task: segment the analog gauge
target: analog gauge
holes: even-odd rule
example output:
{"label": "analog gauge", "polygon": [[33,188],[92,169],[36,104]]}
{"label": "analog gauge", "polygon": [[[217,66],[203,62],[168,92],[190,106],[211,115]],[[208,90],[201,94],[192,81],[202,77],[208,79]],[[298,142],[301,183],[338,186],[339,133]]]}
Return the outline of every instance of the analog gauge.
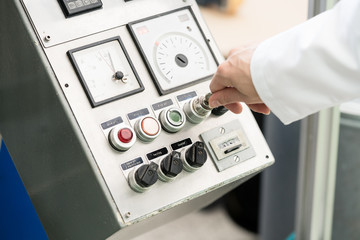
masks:
{"label": "analog gauge", "polygon": [[163,95],[192,85],[202,81],[210,79],[217,69],[217,62],[213,54],[207,39],[204,35],[191,9],[187,7],[179,10],[165,13],[134,22],[128,24],[128,28],[140,51],[149,71],[160,94]]}
{"label": "analog gauge", "polygon": [[[165,81],[164,86],[178,86],[206,75],[209,68],[208,59],[202,47],[196,40],[189,36],[181,33],[170,33],[163,36],[155,42],[154,59],[159,72],[161,72],[162,76]],[[193,77],[188,77],[190,72]]]}
{"label": "analog gauge", "polygon": [[130,95],[143,90],[144,89],[142,84],[138,78],[136,73],[119,38],[117,37],[69,51],[68,54],[73,64],[90,101],[93,107]]}

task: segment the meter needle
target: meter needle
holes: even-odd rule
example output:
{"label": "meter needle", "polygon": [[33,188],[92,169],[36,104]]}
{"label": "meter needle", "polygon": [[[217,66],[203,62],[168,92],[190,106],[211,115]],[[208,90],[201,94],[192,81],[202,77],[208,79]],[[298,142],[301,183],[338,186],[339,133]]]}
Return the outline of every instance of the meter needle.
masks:
{"label": "meter needle", "polygon": [[115,73],[116,72],[115,69],[114,65],[110,52],[108,52],[108,57],[109,57],[113,72]]}
{"label": "meter needle", "polygon": [[107,66],[109,67],[113,74],[115,74],[116,70],[115,72],[115,69],[112,59],[111,55],[108,51],[107,53],[107,57],[110,61],[110,65],[109,63],[105,58],[105,56],[101,53],[99,52],[100,57],[104,60]]}

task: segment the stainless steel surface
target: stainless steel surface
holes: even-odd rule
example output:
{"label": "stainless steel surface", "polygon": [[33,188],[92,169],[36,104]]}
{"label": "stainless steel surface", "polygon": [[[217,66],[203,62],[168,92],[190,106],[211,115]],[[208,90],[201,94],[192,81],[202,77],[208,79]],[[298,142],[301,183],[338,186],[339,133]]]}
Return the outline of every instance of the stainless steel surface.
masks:
{"label": "stainless steel surface", "polygon": [[[272,155],[249,109],[245,106],[242,115],[234,115],[229,112],[220,117],[210,116],[198,125],[187,122],[181,130],[175,133],[161,132],[158,137],[149,143],[137,140],[129,150],[123,152],[115,150],[109,143],[108,135],[112,128],[128,125],[133,128],[140,117],[147,116],[157,118],[162,110],[168,107],[182,108],[191,98],[204,95],[208,92],[210,76],[204,80],[165,95],[160,96],[133,38],[124,24],[185,6],[190,7],[206,39],[217,61],[224,61],[201,16],[195,1],[141,0],[127,2],[110,0],[104,0],[102,9],[66,19],[56,1],[35,0],[31,1],[24,0],[24,6],[15,0],[2,3],[1,14],[6,20],[14,18],[11,22],[11,31],[0,30],[5,39],[0,47],[9,61],[1,67],[1,95],[5,100],[0,102],[1,112],[0,121],[1,131],[7,139],[30,195],[50,237],[54,239],[97,239],[110,236],[127,237],[160,224],[170,218],[174,218],[192,210],[204,206],[274,162]],[[233,120],[237,121],[256,155],[221,172],[214,165],[216,156],[211,154],[204,165],[195,172],[182,172],[171,182],[158,181],[142,193],[135,192],[128,183],[133,170],[141,164],[159,163],[163,156],[149,160],[148,154],[165,148],[170,153],[173,149],[172,144],[177,143],[180,152],[187,147],[181,145],[184,139],[191,139],[192,143],[201,140],[200,135],[217,126],[223,130]],[[143,91],[93,108],[77,74],[79,70],[74,68],[66,52],[112,38],[119,36],[144,86]],[[154,105],[169,100],[171,104],[155,110]],[[109,81],[113,81],[114,70],[109,67]],[[15,42],[12,37],[19,32],[23,35]],[[45,42],[42,35],[51,36],[51,41]],[[114,50],[109,50],[102,59],[112,55]],[[20,142],[25,144],[22,148],[18,148]],[[111,61],[104,61],[111,66]]]}

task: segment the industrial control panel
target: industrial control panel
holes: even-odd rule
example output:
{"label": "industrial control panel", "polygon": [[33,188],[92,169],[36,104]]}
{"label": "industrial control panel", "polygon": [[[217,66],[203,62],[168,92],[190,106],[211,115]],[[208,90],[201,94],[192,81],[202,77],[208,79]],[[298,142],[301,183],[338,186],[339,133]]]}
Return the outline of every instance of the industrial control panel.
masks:
{"label": "industrial control panel", "polygon": [[[81,146],[81,150],[74,149],[71,140],[56,147],[56,154],[63,154],[67,148],[79,154],[92,169],[92,174],[109,206],[109,215],[115,216],[118,229],[107,236],[116,239],[127,228],[132,228],[164,215],[172,209],[199,208],[219,197],[245,180],[273,163],[274,159],[249,109],[245,106],[242,114],[236,115],[223,108],[211,109],[207,103],[210,95],[209,83],[219,64],[224,60],[202,17],[195,0],[21,0],[21,4],[15,3],[34,41],[49,79],[42,80],[49,83],[66,114],[66,121],[71,125],[70,132],[76,136]],[[52,124],[60,129],[64,121],[51,120]],[[72,173],[71,164],[61,166],[67,171]],[[196,199],[208,199],[200,202]],[[42,214],[50,214],[50,210]]]}

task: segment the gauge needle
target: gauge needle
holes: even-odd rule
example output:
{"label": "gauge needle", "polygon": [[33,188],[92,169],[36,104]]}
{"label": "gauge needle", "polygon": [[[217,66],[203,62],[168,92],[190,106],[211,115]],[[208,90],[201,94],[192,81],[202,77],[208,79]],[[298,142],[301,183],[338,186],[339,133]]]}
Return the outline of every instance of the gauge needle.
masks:
{"label": "gauge needle", "polygon": [[113,72],[115,73],[116,72],[115,69],[112,58],[110,52],[108,52],[108,57],[109,57]]}
{"label": "gauge needle", "polygon": [[115,68],[113,63],[112,58],[109,52],[108,51],[107,57],[110,61],[110,65],[109,63],[105,58],[103,54],[99,53],[99,54],[104,61],[105,61],[106,65],[108,65],[108,66],[113,73],[115,73]]}

